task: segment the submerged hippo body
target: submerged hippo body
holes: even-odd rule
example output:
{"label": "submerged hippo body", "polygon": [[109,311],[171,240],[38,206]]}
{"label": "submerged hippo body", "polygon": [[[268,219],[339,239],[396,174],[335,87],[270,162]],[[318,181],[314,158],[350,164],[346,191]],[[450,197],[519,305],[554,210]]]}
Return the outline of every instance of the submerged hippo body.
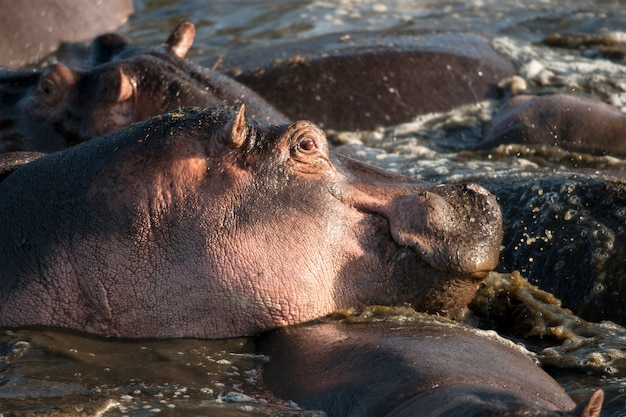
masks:
{"label": "submerged hippo body", "polygon": [[331,322],[289,327],[263,335],[261,339],[260,350],[271,358],[263,371],[264,383],[277,395],[287,400],[292,400],[302,407],[321,410],[334,417],[402,417],[557,416],[598,417],[603,400],[603,391],[597,391],[586,404],[577,407],[556,381],[520,352],[461,326],[424,319],[413,324],[383,323],[349,324]]}
{"label": "submerged hippo body", "polygon": [[85,70],[74,69],[59,63],[51,65],[40,72],[0,70],[0,152],[17,151],[53,152],[72,146],[101,134],[186,106],[208,107],[213,106],[238,106],[245,103],[251,116],[273,123],[285,123],[287,119],[251,90],[223,75],[184,59],[195,38],[195,26],[188,22],[183,22],[177,27],[164,45],[156,47],[136,47],[128,39],[116,34],[102,35],[93,41],[90,67]]}
{"label": "submerged hippo body", "polygon": [[72,328],[98,334],[137,337],[221,337],[252,334],[283,325],[305,321],[353,304],[410,302],[417,308],[459,318],[483,277],[497,263],[501,234],[501,215],[494,197],[477,185],[441,186],[410,180],[331,153],[323,133],[309,122],[270,127],[244,118],[243,112],[222,108],[165,115],[30,162],[0,181],[0,326],[48,325]]}
{"label": "submerged hippo body", "polygon": [[311,120],[326,128],[338,130],[368,130],[410,121],[420,114],[447,111],[464,104],[473,103],[498,96],[497,85],[500,80],[515,73],[514,65],[494,50],[488,38],[475,34],[452,32],[437,33],[410,31],[403,32],[387,31],[332,34],[279,46],[247,51],[224,52],[213,66],[254,90],[293,120],[304,119]]}
{"label": "submerged hippo body", "polygon": [[132,0],[111,0],[100,2],[87,2],[79,0],[22,0],[20,1],[1,1],[2,10],[0,17],[0,65],[18,67],[36,62],[44,58],[56,50],[62,42],[87,42],[97,35],[114,30],[125,22],[133,10]]}
{"label": "submerged hippo body", "polygon": [[563,94],[557,94],[539,97],[522,95],[510,99],[502,108],[497,111],[485,134],[485,139],[479,144],[479,148],[486,149],[509,143],[532,144],[558,146],[568,150],[599,155],[607,154],[622,157],[626,156],[626,114],[608,104],[596,99]]}
{"label": "submerged hippo body", "polygon": [[598,322],[607,319],[626,326],[626,235],[624,227],[626,223],[626,181],[621,173],[602,171],[596,172],[561,168],[555,171],[542,169],[528,170],[503,176],[494,175],[477,181],[497,196],[504,217],[504,232],[503,245],[497,269],[501,272],[517,270],[533,284],[553,294],[561,300],[564,306],[586,320]]}

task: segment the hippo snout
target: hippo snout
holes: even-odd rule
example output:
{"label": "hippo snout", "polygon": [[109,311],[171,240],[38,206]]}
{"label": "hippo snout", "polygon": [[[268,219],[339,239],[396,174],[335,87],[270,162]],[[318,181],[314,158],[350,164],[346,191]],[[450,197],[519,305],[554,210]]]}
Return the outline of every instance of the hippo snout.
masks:
{"label": "hippo snout", "polygon": [[422,260],[437,270],[465,275],[478,275],[482,277],[497,265],[502,237],[502,215],[495,197],[481,186],[473,184],[463,185],[440,185],[419,193],[404,195],[393,200],[390,205],[389,221],[391,233],[397,244],[412,248]]}
{"label": "hippo snout", "polygon": [[339,198],[362,211],[381,215],[387,219],[391,236],[397,245],[411,248],[426,265],[449,276],[475,276],[481,279],[497,265],[502,239],[502,214],[495,196],[478,184],[455,184],[435,185],[414,180],[400,175],[389,173],[336,153],[335,165],[350,185],[341,189]]}

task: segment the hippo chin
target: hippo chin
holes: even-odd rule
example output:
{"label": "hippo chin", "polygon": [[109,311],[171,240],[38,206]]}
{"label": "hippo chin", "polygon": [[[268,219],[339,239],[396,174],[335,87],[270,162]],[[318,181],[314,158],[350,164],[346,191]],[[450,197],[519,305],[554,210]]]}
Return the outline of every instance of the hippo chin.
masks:
{"label": "hippo chin", "polygon": [[272,127],[244,117],[244,109],[213,108],[167,114],[27,163],[0,182],[0,325],[10,327],[36,325],[66,327],[106,336],[145,337],[224,337],[253,334],[281,326],[306,321],[350,305],[411,303],[416,309],[461,317],[480,280],[496,265],[502,236],[500,209],[493,196],[477,185],[441,186],[411,180],[329,152],[325,135],[308,121]]}
{"label": "hippo chin", "polygon": [[60,63],[50,65],[41,72],[0,70],[0,152],[17,151],[53,152],[70,147],[94,137],[184,106],[235,106],[245,104],[251,116],[273,123],[284,123],[288,120],[253,91],[229,78],[184,59],[195,38],[195,26],[188,22],[182,22],[164,44],[156,47],[136,47],[126,38],[117,34],[101,35],[92,42],[90,67],[85,70],[72,68]]}
{"label": "hippo chin", "polygon": [[271,358],[263,371],[263,382],[279,397],[297,402],[302,407],[324,411],[331,417],[519,417],[523,416],[548,417],[599,417],[604,397],[603,391],[597,390],[587,402],[576,406],[557,382],[520,352],[461,326],[425,318],[420,321],[408,324],[386,323],[346,324],[339,321],[288,327],[261,336],[260,351]]}

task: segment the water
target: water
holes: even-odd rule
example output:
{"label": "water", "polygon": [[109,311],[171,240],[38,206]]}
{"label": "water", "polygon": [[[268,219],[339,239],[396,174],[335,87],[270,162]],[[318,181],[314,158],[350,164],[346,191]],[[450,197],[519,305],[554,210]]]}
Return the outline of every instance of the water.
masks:
{"label": "water", "polygon": [[[486,33],[494,36],[494,47],[518,65],[528,93],[539,94],[560,91],[593,95],[626,111],[626,64],[619,51],[626,49],[626,3],[606,0],[524,1],[473,0],[390,1],[354,0],[329,1],[246,0],[194,1],[136,0],[136,12],[123,30],[139,44],[162,43],[180,20],[189,19],[197,25],[197,38],[189,56],[200,61],[215,58],[224,50],[277,46],[291,41],[339,31],[393,29],[451,29]],[[0,331],[0,416],[50,415],[152,416],[157,415],[281,416],[318,415],[273,397],[259,382],[259,374],[267,358],[255,353],[253,338],[212,341],[200,340],[158,340],[148,341],[106,340],[65,332],[36,330]],[[623,178],[625,165],[622,159],[575,154],[561,149],[507,145],[491,151],[473,152],[466,151],[480,140],[482,127],[499,103],[487,101],[445,113],[418,116],[413,122],[367,132],[331,132],[331,139],[347,153],[379,166],[425,180],[453,182],[474,181],[489,184],[515,176],[521,180],[561,173],[592,173]],[[583,400],[597,387],[605,389],[609,403],[602,416],[626,416],[626,330],[610,322],[587,323],[564,309],[554,297],[531,286],[518,274],[492,273],[474,301],[473,307],[501,333],[550,371],[577,401]],[[540,42],[551,33],[600,35],[617,41],[617,54],[607,59],[601,46],[593,45],[573,49],[549,47]],[[383,313],[407,321],[412,315],[410,309],[365,315],[374,321]],[[512,272],[512,266],[500,265],[501,270]]]}

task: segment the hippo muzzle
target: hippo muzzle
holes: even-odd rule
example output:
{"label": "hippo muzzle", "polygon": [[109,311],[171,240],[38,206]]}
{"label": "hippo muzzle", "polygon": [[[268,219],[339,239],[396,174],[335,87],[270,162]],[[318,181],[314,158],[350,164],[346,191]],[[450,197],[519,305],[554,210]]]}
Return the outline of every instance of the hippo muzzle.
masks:
{"label": "hippo muzzle", "polygon": [[439,270],[483,276],[496,266],[502,234],[500,210],[494,196],[476,184],[464,185],[440,185],[422,193],[403,196],[393,201],[391,209],[387,216],[390,223],[390,229],[394,239],[397,243],[411,248],[433,267]]}
{"label": "hippo muzzle", "polygon": [[475,275],[481,279],[497,265],[502,237],[502,215],[495,196],[477,184],[443,185],[410,182],[407,178],[389,173],[338,154],[334,164],[348,179],[350,187],[343,190],[343,198],[358,209],[381,215],[387,219],[391,236],[398,245],[410,248],[425,262],[436,270],[464,275]]}

